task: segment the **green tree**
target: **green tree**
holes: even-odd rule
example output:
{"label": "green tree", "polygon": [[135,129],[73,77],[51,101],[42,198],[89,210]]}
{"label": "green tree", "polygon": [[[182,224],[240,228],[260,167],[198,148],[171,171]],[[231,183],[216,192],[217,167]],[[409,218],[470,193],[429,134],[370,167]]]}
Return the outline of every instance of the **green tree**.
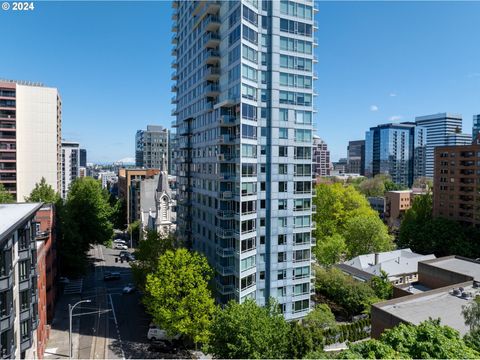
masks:
{"label": "green tree", "polygon": [[191,338],[195,344],[207,342],[211,333],[209,329],[215,309],[215,305],[208,284],[213,275],[213,271],[209,266],[205,257],[195,252],[190,252],[186,249],[177,249],[173,251],[168,250],[158,258],[157,266],[155,272],[146,275],[146,289],[147,295],[143,300],[155,323],[171,335],[180,334]]}
{"label": "green tree", "polygon": [[391,250],[393,247],[392,237],[388,233],[387,227],[386,227],[378,216],[364,215],[360,215],[351,218],[346,222],[343,234],[347,247],[348,256],[352,258],[359,255]]}
{"label": "green tree", "polygon": [[173,234],[170,234],[166,236],[161,236],[157,231],[148,231],[144,240],[139,243],[135,253],[136,261],[131,264],[133,274],[136,284],[144,290],[147,274],[155,272],[158,265],[158,258],[168,250],[173,250],[179,245],[176,240]]}
{"label": "green tree", "polygon": [[442,218],[433,218],[432,211],[432,194],[423,195],[415,197],[411,208],[407,210],[399,230],[398,246],[402,248],[410,247],[413,251],[420,253],[433,253],[438,256],[458,255],[476,258],[480,256],[480,232],[476,229],[472,227],[465,227],[455,221]]}
{"label": "green tree", "polygon": [[113,233],[113,226],[110,220],[112,211],[108,201],[108,195],[102,191],[100,182],[90,177],[78,178],[72,183],[64,206],[60,206],[57,210],[59,214],[62,241],[58,241],[59,247],[59,253],[62,263],[64,272],[71,275],[76,275],[83,270],[86,263],[86,254],[92,244],[102,244],[112,239]]}
{"label": "green tree", "polygon": [[[289,351],[286,357],[294,359],[299,359],[303,358],[306,354],[311,352],[318,348],[322,350],[322,339],[314,339],[311,329],[303,325],[298,321],[292,321],[290,324],[290,329],[289,338],[290,342],[288,347]],[[319,329],[320,334],[322,329]]]}
{"label": "green tree", "polygon": [[336,328],[336,322],[335,317],[330,308],[327,304],[322,303],[316,305],[314,309],[303,319],[303,324],[308,327],[320,329],[331,328]]}
{"label": "green tree", "polygon": [[370,305],[381,300],[376,295],[373,289],[366,283],[358,281],[346,275],[336,268],[324,269],[318,267],[315,271],[315,288],[316,292],[345,309],[347,316],[353,316],[361,313],[368,312]]}
{"label": "green tree", "polygon": [[470,330],[468,334],[465,335],[464,339],[468,346],[480,352],[480,296],[476,296],[476,298],[472,302],[467,305],[463,306],[462,313],[465,320],[465,324],[469,326]]}
{"label": "green tree", "polygon": [[278,306],[271,302],[264,307],[258,306],[254,300],[248,299],[240,304],[232,301],[228,303],[223,311],[218,311],[215,316],[211,329],[212,335],[208,348],[209,353],[217,358],[240,359],[264,359],[273,358],[275,359],[286,358],[290,356],[289,345],[290,326],[278,310]]}
{"label": "green tree", "polygon": [[58,202],[60,198],[60,194],[56,193],[52,186],[46,183],[45,177],[42,177],[40,183],[36,183],[34,188],[30,194],[30,196],[25,198],[25,201],[30,202],[40,202],[54,204]]}
{"label": "green tree", "polygon": [[384,196],[385,190],[385,186],[384,182],[380,177],[376,176],[376,177],[368,179],[363,180],[357,187],[359,191],[363,194],[368,197],[373,197]]}
{"label": "green tree", "polygon": [[346,245],[345,240],[340,234],[335,234],[326,237],[317,243],[314,249],[316,257],[318,263],[324,266],[330,266],[340,262],[345,254],[347,249]]}
{"label": "green tree", "polygon": [[378,214],[370,206],[366,198],[351,185],[345,186],[339,183],[333,184],[319,184],[316,188],[316,197],[313,199],[317,207],[317,211],[313,217],[317,224],[316,236],[320,241],[326,237],[339,233],[341,234],[347,222],[350,218],[362,215],[368,215],[378,218]]}
{"label": "green tree", "polygon": [[4,184],[0,184],[0,204],[3,203],[14,203],[15,201],[14,197],[8,192],[6,190],[3,185]]}
{"label": "green tree", "polygon": [[371,279],[370,280],[370,285],[375,292],[376,296],[383,300],[391,299],[393,295],[393,286],[389,280],[388,275],[385,271],[381,270],[381,275],[379,276],[375,276]]}
{"label": "green tree", "polygon": [[130,236],[131,236],[134,243],[139,244],[142,239],[143,235],[142,234],[142,223],[140,220],[136,220],[128,225],[127,231],[129,235]]}
{"label": "green tree", "polygon": [[401,324],[392,329],[387,330],[380,336],[379,340],[370,340],[366,342],[351,345],[348,350],[340,355],[345,358],[376,358],[380,359],[389,358],[406,358],[419,359],[424,358],[453,359],[457,358],[470,359],[478,358],[480,353],[469,347],[460,337],[458,331],[446,326],[441,326],[439,320],[429,320],[423,322],[417,326],[409,324]]}

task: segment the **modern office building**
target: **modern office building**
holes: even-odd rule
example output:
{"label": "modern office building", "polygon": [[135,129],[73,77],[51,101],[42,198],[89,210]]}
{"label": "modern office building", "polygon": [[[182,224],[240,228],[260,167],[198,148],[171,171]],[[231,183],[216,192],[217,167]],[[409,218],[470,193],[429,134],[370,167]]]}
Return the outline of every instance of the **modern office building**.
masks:
{"label": "modern office building", "polygon": [[0,337],[1,358],[30,359],[38,357],[37,350],[36,331],[39,319],[39,311],[44,310],[38,308],[38,298],[36,262],[36,228],[34,220],[35,214],[41,207],[42,203],[21,203],[17,204],[0,204],[0,246],[1,250],[0,257],[1,261],[0,272],[0,318],[1,322]]}
{"label": "modern office building", "polygon": [[86,168],[87,166],[87,150],[85,149],[80,149],[80,167],[82,167]]}
{"label": "modern office building", "polygon": [[[418,126],[424,127],[427,131],[425,150],[425,177],[433,178],[434,172],[434,150],[436,146],[455,145],[465,145],[465,136],[462,136],[462,116],[457,114],[443,113],[438,114],[416,117],[415,122]],[[471,143],[471,139],[468,139],[468,143]],[[452,134],[458,134],[453,137]]]}
{"label": "modern office building", "polygon": [[138,130],[135,139],[136,152],[135,157],[136,167],[144,168],[161,169],[164,163],[164,158],[169,159],[169,153],[168,147],[169,139],[169,130],[162,127],[163,126],[148,125],[146,130]]}
{"label": "modern office building", "polygon": [[480,195],[478,189],[480,184],[478,176],[480,173],[480,145],[474,143],[473,145],[455,146],[445,146],[435,148],[435,165],[433,199],[433,216],[446,218],[470,225],[480,225],[480,213],[478,210],[478,205],[480,201]]}
{"label": "modern office building", "polygon": [[46,179],[47,184],[51,185],[55,191],[61,191],[61,101],[57,89],[46,87],[38,83],[4,80],[0,80],[0,183],[21,202],[28,196],[42,177]]}
{"label": "modern office building", "polygon": [[318,136],[313,134],[313,158],[312,156],[313,174],[316,176],[326,176],[330,175],[330,152],[328,149],[327,143]]}
{"label": "modern office building", "polygon": [[197,2],[173,1],[173,75],[175,95],[171,101],[177,105],[173,111],[178,138],[177,177],[178,196],[177,231],[188,246],[203,253],[215,270],[216,298],[221,304],[231,300],[242,301],[253,297],[261,306],[272,297],[276,299],[287,320],[305,316],[311,308],[312,276],[311,268],[312,226],[312,150],[314,79],[313,65],[316,61],[314,54],[315,40],[314,3],[310,1],[243,1],[203,1]]}
{"label": "modern office building", "polygon": [[354,141],[349,141],[347,149],[347,161],[346,172],[349,173],[364,175],[365,171],[365,140],[356,140]]}
{"label": "modern office building", "polygon": [[426,129],[413,123],[406,122],[397,124],[389,123],[370,128],[366,133],[365,148],[365,175],[371,177],[380,174],[386,174],[390,175],[395,183],[407,186],[411,186],[415,178],[424,176]]}
{"label": "modern office building", "polygon": [[62,144],[62,183],[61,192],[62,198],[66,198],[71,184],[74,180],[80,177],[80,154],[79,143],[73,142],[67,142],[63,141]]}
{"label": "modern office building", "polygon": [[477,143],[478,139],[479,139],[480,129],[480,114],[476,114],[478,115],[473,115],[473,119],[472,136],[472,143]]}

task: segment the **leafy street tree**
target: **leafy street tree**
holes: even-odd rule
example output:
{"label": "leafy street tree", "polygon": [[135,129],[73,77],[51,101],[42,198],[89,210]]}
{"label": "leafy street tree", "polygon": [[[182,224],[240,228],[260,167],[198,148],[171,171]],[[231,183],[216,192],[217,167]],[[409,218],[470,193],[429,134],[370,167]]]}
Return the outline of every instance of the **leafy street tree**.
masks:
{"label": "leafy street tree", "polygon": [[385,271],[381,270],[381,275],[379,276],[374,276],[370,281],[370,285],[375,292],[377,296],[381,299],[387,300],[392,298],[393,294],[393,286],[389,280],[388,275]]}
{"label": "leafy street tree", "polygon": [[350,345],[348,350],[342,352],[341,357],[350,359],[367,358],[387,359],[394,358],[407,358],[418,359],[422,358],[451,359],[459,358],[466,359],[472,359],[480,357],[480,353],[469,347],[460,337],[457,331],[447,326],[441,326],[439,320],[429,320],[422,322],[419,326],[411,325],[401,324],[394,328],[387,330],[381,335],[379,340],[370,340],[361,343]]}
{"label": "leafy street tree", "polygon": [[145,239],[138,243],[138,247],[135,252],[136,261],[131,264],[133,274],[136,284],[144,290],[147,274],[155,272],[158,265],[158,258],[168,250],[174,250],[177,245],[175,237],[171,234],[162,238],[159,233],[155,231],[148,231]]}
{"label": "leafy street tree", "polygon": [[347,249],[343,236],[339,234],[333,234],[335,235],[325,237],[322,241],[318,242],[318,243],[314,249],[316,257],[318,263],[326,267],[333,265],[340,262]]}
{"label": "leafy street tree", "polygon": [[346,222],[343,234],[344,238],[346,239],[347,251],[349,258],[352,258],[359,255],[382,251],[390,251],[393,247],[392,237],[389,235],[386,227],[378,216],[364,215],[360,215],[350,219]]}
{"label": "leafy street tree", "polygon": [[14,203],[15,201],[14,197],[9,193],[6,191],[3,185],[4,184],[0,184],[0,204],[3,203]]}
{"label": "leafy street tree", "polygon": [[83,177],[75,180],[71,185],[65,204],[62,206],[57,206],[60,222],[59,256],[64,270],[67,274],[74,275],[78,274],[83,271],[86,263],[86,254],[89,249],[91,244],[101,244],[111,240],[113,233],[113,224],[110,222],[112,211],[108,201],[108,194],[102,190],[100,182],[90,177]]}
{"label": "leafy street tree", "polygon": [[46,183],[45,177],[42,177],[40,183],[36,183],[34,188],[30,194],[30,196],[25,198],[25,201],[30,202],[41,202],[53,204],[57,203],[60,199],[60,194],[56,193],[52,186]]}
{"label": "leafy street tree", "polygon": [[145,288],[147,295],[143,300],[155,323],[171,335],[180,334],[191,338],[195,344],[207,342],[210,336],[210,325],[215,309],[215,305],[208,284],[214,273],[209,266],[205,257],[195,252],[190,252],[186,249],[177,249],[175,250],[168,250],[158,258],[157,266],[154,272],[147,275]]}
{"label": "leafy street tree", "polygon": [[264,307],[258,306],[254,300],[249,299],[241,304],[232,301],[226,305],[225,309],[216,313],[211,329],[212,335],[208,348],[209,353],[217,358],[240,359],[244,358],[257,359],[264,359],[273,358],[277,359],[290,357],[289,352],[289,342],[290,326],[279,312],[276,304],[271,303]]}

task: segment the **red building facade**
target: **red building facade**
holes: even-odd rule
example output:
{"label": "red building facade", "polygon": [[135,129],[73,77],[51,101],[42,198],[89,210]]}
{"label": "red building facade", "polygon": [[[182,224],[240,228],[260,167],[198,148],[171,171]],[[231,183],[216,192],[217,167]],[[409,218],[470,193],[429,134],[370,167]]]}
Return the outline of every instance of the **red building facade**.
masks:
{"label": "red building facade", "polygon": [[43,356],[49,335],[50,324],[53,319],[54,313],[54,307],[56,299],[56,289],[55,285],[56,273],[56,259],[55,236],[55,213],[53,205],[44,205],[37,213],[35,219],[37,223],[37,248],[38,300],[38,319],[39,321],[37,331],[37,351],[39,358],[43,358]]}

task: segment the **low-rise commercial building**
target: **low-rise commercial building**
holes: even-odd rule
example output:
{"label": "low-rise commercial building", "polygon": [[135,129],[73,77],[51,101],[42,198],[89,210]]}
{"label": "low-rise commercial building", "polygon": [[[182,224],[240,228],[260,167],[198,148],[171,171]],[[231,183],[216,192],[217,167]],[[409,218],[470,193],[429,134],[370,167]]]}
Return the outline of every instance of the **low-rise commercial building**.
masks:
{"label": "low-rise commercial building", "polygon": [[388,278],[391,283],[395,285],[405,284],[414,282],[418,280],[417,271],[418,262],[436,258],[434,254],[423,255],[412,252],[410,248],[393,251],[361,255],[336,266],[342,271],[361,281],[368,281],[374,276],[381,276],[382,271],[388,274]]}
{"label": "low-rise commercial building", "polygon": [[404,215],[407,210],[411,208],[413,196],[411,190],[403,190],[399,191],[389,191],[385,193],[385,220],[390,227],[394,227],[398,228]]}
{"label": "low-rise commercial building", "polygon": [[384,215],[385,209],[385,197],[377,196],[369,196],[371,197],[367,197],[367,199],[372,209],[373,209],[378,212],[381,217],[385,216]]}
{"label": "low-rise commercial building", "polygon": [[450,256],[418,262],[418,281],[405,287],[396,293],[399,297],[372,305],[371,311],[372,331],[371,336],[377,339],[385,329],[393,328],[401,323],[418,324],[430,318],[436,319],[440,318],[441,324],[449,326],[459,331],[462,336],[469,331],[462,314],[463,307],[473,301],[475,297],[480,295],[480,262],[457,256]]}

